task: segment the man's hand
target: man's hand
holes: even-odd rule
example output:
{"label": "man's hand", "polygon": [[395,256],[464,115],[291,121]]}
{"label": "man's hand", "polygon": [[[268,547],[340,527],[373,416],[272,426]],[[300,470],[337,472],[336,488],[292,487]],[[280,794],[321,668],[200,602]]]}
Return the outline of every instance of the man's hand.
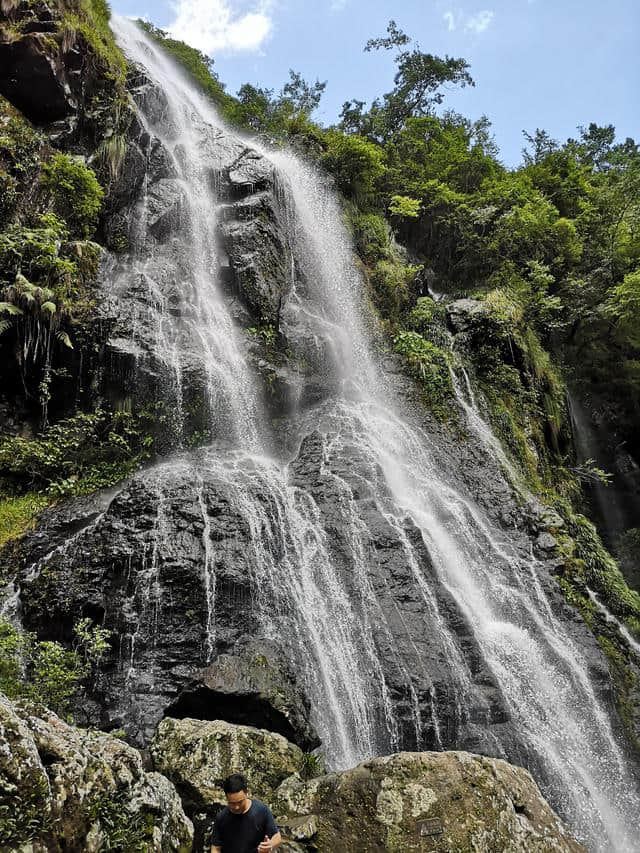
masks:
{"label": "man's hand", "polygon": [[272,847],[271,841],[267,835],[261,843],[258,848],[258,853],[271,853]]}

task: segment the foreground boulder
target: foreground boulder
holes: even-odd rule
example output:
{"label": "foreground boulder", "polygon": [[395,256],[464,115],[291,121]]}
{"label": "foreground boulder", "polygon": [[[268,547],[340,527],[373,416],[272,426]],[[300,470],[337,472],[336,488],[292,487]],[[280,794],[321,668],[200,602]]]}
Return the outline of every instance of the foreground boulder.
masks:
{"label": "foreground boulder", "polygon": [[337,853],[405,853],[413,851],[508,853],[577,853],[585,850],[570,834],[542,796],[530,773],[504,761],[461,752],[401,753],[365,762],[350,770],[320,776],[305,781],[301,776],[319,769],[318,764],[280,736],[263,730],[217,722],[165,719],[160,725],[151,747],[155,768],[173,780],[188,811],[198,825],[196,850],[200,850],[202,830],[225,801],[220,785],[227,774],[239,771],[246,773],[253,793],[272,807],[286,839],[285,851],[333,851]]}
{"label": "foreground boulder", "polygon": [[0,693],[0,850],[20,849],[34,853],[91,853],[103,850],[146,850],[161,853],[186,853],[192,849],[193,830],[172,784],[160,774],[145,772],[139,752],[117,738],[100,732],[81,730],[67,724],[51,712],[28,703],[12,704]]}
{"label": "foreground boulder", "polygon": [[504,761],[460,752],[440,753],[402,753],[365,762],[350,770],[305,782],[295,775],[280,785],[274,804],[277,812],[288,816],[280,819],[285,833],[302,844],[305,850],[339,850],[345,853],[372,853],[384,850],[390,853],[431,850],[450,853],[469,850],[475,853],[573,851],[585,850],[569,833],[544,799],[529,773]]}
{"label": "foreground boulder", "polygon": [[196,843],[193,848],[197,850],[206,829],[219,809],[227,802],[221,783],[231,772],[242,772],[248,775],[252,793],[260,799],[270,803],[274,802],[276,791],[283,781],[304,767],[305,756],[302,751],[279,734],[242,725],[232,725],[222,721],[183,720],[165,719],[160,725],[150,747],[155,769],[169,778],[175,785],[182,799],[185,810],[193,821],[196,829]]}

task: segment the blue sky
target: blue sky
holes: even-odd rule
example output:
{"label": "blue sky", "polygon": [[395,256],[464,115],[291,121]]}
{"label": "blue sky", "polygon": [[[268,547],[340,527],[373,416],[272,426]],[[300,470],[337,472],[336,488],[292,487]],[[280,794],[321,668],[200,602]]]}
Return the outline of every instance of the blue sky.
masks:
{"label": "blue sky", "polygon": [[327,89],[316,117],[326,125],[336,120],[344,101],[353,98],[367,101],[391,89],[393,72],[391,55],[361,52],[366,39],[383,34],[391,16],[402,29],[418,40],[423,51],[466,58],[477,88],[451,92],[444,103],[471,118],[488,115],[504,162],[512,166],[519,163],[523,129],[543,128],[562,141],[590,122],[615,124],[620,138],[631,136],[640,142],[640,0],[477,0],[302,0],[112,0],[113,11],[146,18],[213,56],[217,73],[232,93],[245,81],[279,90],[292,67],[308,78],[328,81]]}

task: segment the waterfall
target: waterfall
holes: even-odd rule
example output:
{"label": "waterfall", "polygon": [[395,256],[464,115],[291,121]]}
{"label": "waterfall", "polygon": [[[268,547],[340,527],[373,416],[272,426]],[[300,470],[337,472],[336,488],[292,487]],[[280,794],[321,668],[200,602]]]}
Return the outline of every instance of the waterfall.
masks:
{"label": "waterfall", "polygon": [[[149,235],[150,198],[142,198],[137,241],[113,278],[114,289],[123,288],[134,271],[148,294],[143,301],[159,320],[154,352],[172,378],[172,404],[183,405],[187,369],[195,362],[206,379],[212,437],[227,440],[225,452],[216,444],[155,469],[153,487],[158,493],[158,525],[165,549],[178,559],[179,542],[164,530],[164,477],[178,467],[190,483],[203,517],[203,585],[207,598],[207,656],[215,650],[216,543],[211,541],[204,475],[213,480],[251,535],[243,561],[252,577],[261,636],[280,638],[313,705],[313,718],[332,766],[342,767],[403,745],[398,695],[408,696],[411,737],[417,746],[443,744],[443,709],[469,731],[483,731],[495,755],[527,761],[553,804],[593,851],[631,851],[636,848],[635,825],[640,803],[632,772],[606,706],[591,682],[587,657],[553,604],[548,569],[498,529],[481,507],[456,486],[455,467],[394,388],[375,356],[360,278],[338,201],[323,178],[288,152],[260,151],[273,163],[288,227],[293,279],[282,320],[304,331],[303,355],[327,376],[325,399],[291,416],[314,468],[300,471],[295,460],[270,458],[270,427],[221,284],[214,228],[220,212],[210,174],[217,139],[225,131],[213,108],[161,51],[130,22],[115,17],[113,27],[127,55],[141,66],[165,99],[163,122],[153,122],[140,103],[140,120],[171,154],[180,226],[176,236],[160,250]],[[399,612],[384,607],[380,581],[371,567],[386,560],[386,542],[392,543],[408,572],[398,595],[412,595],[429,636],[420,646]],[[478,695],[495,680],[504,696],[521,749],[512,755],[510,740],[488,732],[492,709],[479,710]],[[487,665],[474,672],[444,601],[454,600]],[[440,649],[450,687],[446,694],[418,670],[428,667],[422,648]],[[491,448],[498,443],[470,399],[467,414]],[[148,561],[149,608],[157,604],[155,550]],[[393,679],[383,662],[383,650],[393,669]],[[137,666],[132,642],[131,668]]]}

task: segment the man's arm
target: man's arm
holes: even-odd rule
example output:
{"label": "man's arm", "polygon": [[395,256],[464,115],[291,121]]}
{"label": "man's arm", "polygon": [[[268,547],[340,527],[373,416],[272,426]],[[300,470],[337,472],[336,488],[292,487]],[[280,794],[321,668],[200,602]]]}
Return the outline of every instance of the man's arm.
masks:
{"label": "man's arm", "polygon": [[258,848],[259,853],[269,853],[269,851],[274,850],[282,844],[282,838],[280,832],[276,830],[276,833],[269,839],[267,835],[266,840],[261,843]]}
{"label": "man's arm", "polygon": [[218,823],[218,819],[217,817],[213,824],[210,838],[211,848],[210,853],[222,853],[222,838],[220,834]]}

